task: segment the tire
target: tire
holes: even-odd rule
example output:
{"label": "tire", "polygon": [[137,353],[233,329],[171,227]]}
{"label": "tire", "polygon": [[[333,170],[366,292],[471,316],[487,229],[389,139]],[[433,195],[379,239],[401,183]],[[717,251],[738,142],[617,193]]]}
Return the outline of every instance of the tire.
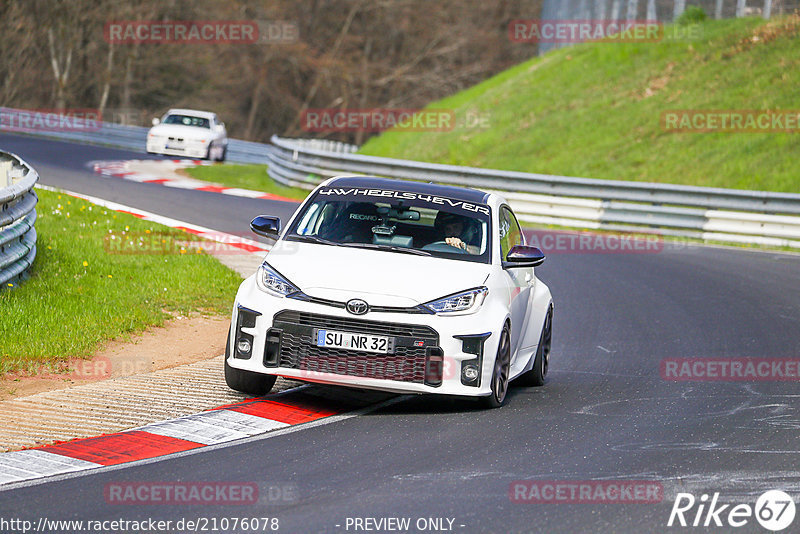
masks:
{"label": "tire", "polygon": [[226,345],[224,368],[224,374],[226,383],[231,389],[255,396],[260,396],[269,393],[275,384],[277,377],[273,375],[268,375],[237,369],[228,365],[228,359],[230,356],[230,328]]}
{"label": "tire", "polygon": [[207,152],[204,158],[201,158],[208,161],[213,161],[212,158],[212,153],[213,143],[210,143],[207,149]]}
{"label": "tire", "polygon": [[223,162],[226,160],[227,154],[227,145],[225,145],[222,152],[220,158],[216,161]]}
{"label": "tire", "polygon": [[538,387],[544,385],[549,365],[549,359],[552,342],[552,322],[553,312],[551,306],[546,315],[545,320],[536,353],[532,369],[524,373],[515,381],[520,385]]}
{"label": "tire", "polygon": [[509,386],[510,358],[510,328],[506,322],[500,335],[500,339],[491,380],[491,395],[482,398],[484,405],[488,408],[497,408],[502,406],[506,403]]}

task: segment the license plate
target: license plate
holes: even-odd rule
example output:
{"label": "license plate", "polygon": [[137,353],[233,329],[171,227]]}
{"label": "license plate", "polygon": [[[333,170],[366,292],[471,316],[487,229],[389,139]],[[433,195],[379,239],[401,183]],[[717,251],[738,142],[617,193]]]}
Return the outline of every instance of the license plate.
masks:
{"label": "license plate", "polygon": [[165,148],[168,150],[184,150],[184,146],[181,144],[167,143]]}
{"label": "license plate", "polygon": [[363,334],[323,329],[314,329],[314,341],[316,346],[385,354],[393,353],[395,338],[393,337]]}

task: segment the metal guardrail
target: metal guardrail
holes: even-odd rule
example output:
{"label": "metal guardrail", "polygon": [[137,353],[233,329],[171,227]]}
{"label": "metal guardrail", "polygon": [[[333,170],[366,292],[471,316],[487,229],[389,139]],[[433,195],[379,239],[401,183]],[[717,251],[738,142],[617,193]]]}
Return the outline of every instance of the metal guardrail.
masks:
{"label": "metal guardrail", "polygon": [[501,191],[524,222],[561,226],[642,232],[715,240],[800,248],[800,194],[725,189],[667,184],[590,179],[427,163],[354,154],[352,149],[335,152],[319,149],[305,140],[288,139],[272,136],[273,147],[268,154],[268,173],[273,179],[284,184],[309,189],[329,177],[347,173],[371,175],[413,180],[428,180],[440,183]]}
{"label": "metal guardrail", "polygon": [[[644,232],[697,238],[705,240],[736,242],[800,248],[800,195],[796,194],[569,177],[428,163],[356,154],[358,147],[334,141],[311,139],[289,139],[272,136],[272,145],[229,139],[228,158],[231,162],[267,164],[269,175],[279,183],[310,189],[328,177],[344,174],[365,174],[412,180],[427,180],[448,184],[500,191],[511,203],[521,220],[529,223],[630,232]],[[89,131],[27,132],[68,141],[113,146],[143,153],[148,128],[101,122],[99,128]],[[0,113],[25,111],[0,107]]]}
{"label": "metal guardrail", "polygon": [[36,232],[34,226],[36,215],[35,207],[39,199],[33,189],[39,174],[23,160],[13,154],[0,152],[0,285],[4,288],[26,276],[36,256]]}
{"label": "metal guardrail", "polygon": [[[99,122],[96,127],[78,128],[54,128],[49,130],[43,127],[19,128],[0,130],[15,133],[21,133],[87,144],[108,146],[125,149],[136,152],[145,153],[145,149],[148,127],[122,125],[108,122]],[[258,143],[234,139],[229,139],[227,158],[231,162],[263,164],[265,160],[266,145]],[[30,110],[0,107],[0,115],[5,114],[14,115],[17,120],[19,116],[28,113],[32,113]]]}

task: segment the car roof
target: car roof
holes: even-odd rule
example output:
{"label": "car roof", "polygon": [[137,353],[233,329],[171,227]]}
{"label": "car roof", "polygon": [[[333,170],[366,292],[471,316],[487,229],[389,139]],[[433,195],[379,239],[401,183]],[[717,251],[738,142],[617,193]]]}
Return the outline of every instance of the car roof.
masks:
{"label": "car roof", "polygon": [[180,114],[191,115],[203,118],[212,118],[216,116],[216,114],[212,112],[197,110],[182,108],[176,108],[168,110],[167,115],[174,114]]}
{"label": "car roof", "polygon": [[370,176],[346,176],[334,178],[327,182],[326,186],[362,188],[382,188],[445,197],[475,204],[488,204],[490,194],[479,190],[468,188],[413,181],[389,179]]}

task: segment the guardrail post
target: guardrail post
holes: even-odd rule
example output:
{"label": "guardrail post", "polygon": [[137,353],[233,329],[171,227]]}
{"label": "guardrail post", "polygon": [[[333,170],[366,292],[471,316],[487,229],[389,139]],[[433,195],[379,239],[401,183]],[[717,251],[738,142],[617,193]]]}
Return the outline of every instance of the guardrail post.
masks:
{"label": "guardrail post", "polygon": [[11,173],[12,165],[10,161],[0,161],[0,189],[8,187],[11,185],[11,179],[12,181]]}

